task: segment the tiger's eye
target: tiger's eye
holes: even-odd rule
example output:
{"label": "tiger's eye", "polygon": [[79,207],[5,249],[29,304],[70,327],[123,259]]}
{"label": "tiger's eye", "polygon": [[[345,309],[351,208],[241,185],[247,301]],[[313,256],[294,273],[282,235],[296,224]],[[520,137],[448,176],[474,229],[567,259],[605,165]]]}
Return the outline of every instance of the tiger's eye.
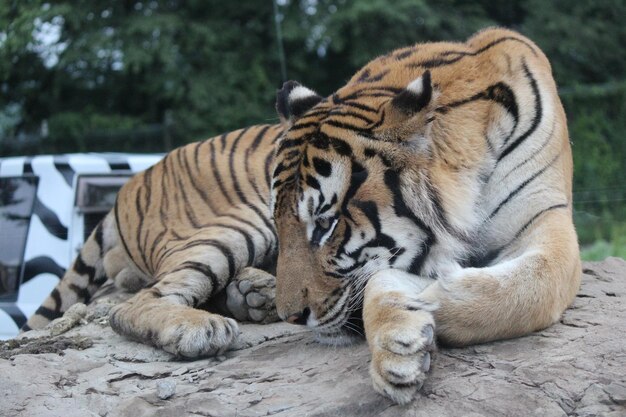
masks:
{"label": "tiger's eye", "polygon": [[321,229],[326,230],[330,228],[331,224],[331,219],[329,218],[318,218],[316,221],[316,225]]}

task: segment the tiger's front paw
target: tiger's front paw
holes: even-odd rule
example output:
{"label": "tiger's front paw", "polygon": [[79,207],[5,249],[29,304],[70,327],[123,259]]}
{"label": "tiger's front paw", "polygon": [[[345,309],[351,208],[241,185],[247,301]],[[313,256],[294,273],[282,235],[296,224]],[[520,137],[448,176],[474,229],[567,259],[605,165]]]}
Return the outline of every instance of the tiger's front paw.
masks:
{"label": "tiger's front paw", "polygon": [[228,349],[236,340],[239,334],[238,323],[233,319],[191,308],[186,308],[186,312],[178,318],[172,317],[164,323],[164,327],[154,341],[166,351],[180,357],[193,358],[219,355]]}
{"label": "tiger's front paw", "polygon": [[226,301],[228,309],[237,320],[259,323],[270,323],[278,320],[275,304],[275,277],[265,271],[250,267],[243,269],[233,280],[227,287],[227,299]]}
{"label": "tiger's front paw", "polygon": [[201,310],[181,305],[174,305],[157,300],[147,300],[139,298],[118,304],[111,309],[109,316],[109,322],[112,328],[118,333],[160,348],[179,357],[190,358],[218,355],[228,349],[236,340],[239,334],[238,324],[235,320]]}
{"label": "tiger's front paw", "polygon": [[431,354],[435,349],[434,334],[435,336],[433,315],[427,311],[401,311],[394,314],[394,320],[379,328],[375,335],[371,338],[370,346],[372,357],[370,372],[375,390],[399,404],[405,404],[412,400],[413,396],[422,386],[430,369],[431,361]]}

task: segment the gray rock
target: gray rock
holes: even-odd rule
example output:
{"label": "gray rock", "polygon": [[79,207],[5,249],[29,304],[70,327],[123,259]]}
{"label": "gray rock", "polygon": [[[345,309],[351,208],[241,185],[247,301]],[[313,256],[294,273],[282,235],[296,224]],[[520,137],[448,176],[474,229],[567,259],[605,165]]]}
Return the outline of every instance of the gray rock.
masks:
{"label": "gray rock", "polygon": [[620,417],[626,415],[626,284],[626,262],[615,257],[602,262],[584,264],[585,273],[579,295],[560,321],[551,327],[525,337],[464,348],[441,348],[431,356],[431,375],[411,405],[399,407],[374,392],[368,375],[369,353],[365,343],[349,347],[320,346],[304,328],[281,323],[266,325],[244,324],[234,350],[226,353],[224,358],[181,362],[164,352],[119,336],[98,320],[78,325],[60,336],[51,336],[49,331],[28,332],[18,340],[0,343],[0,391],[0,415],[49,416],[149,416],[200,415],[249,417],[270,415],[279,417],[366,416],[398,417],[445,416],[599,416]]}
{"label": "gray rock", "polygon": [[163,400],[167,400],[175,394],[176,386],[176,382],[170,380],[157,381],[157,397]]}
{"label": "gray rock", "polygon": [[50,334],[54,336],[62,334],[74,327],[86,316],[88,309],[86,305],[82,303],[76,303],[69,308],[62,317],[60,317],[52,321],[47,327],[50,332]]}

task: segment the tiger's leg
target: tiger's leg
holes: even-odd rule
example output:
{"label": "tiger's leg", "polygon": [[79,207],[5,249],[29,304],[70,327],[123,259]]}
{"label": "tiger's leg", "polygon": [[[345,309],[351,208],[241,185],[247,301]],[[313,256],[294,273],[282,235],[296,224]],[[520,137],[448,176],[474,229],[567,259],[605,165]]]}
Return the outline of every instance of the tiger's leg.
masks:
{"label": "tiger's leg", "polygon": [[422,385],[430,368],[431,353],[435,348],[435,320],[433,314],[434,306],[419,300],[418,295],[434,280],[410,274],[400,270],[391,269],[381,271],[373,275],[368,282],[365,289],[363,315],[366,337],[372,357],[370,367],[370,373],[374,387],[380,393],[403,405],[410,401],[415,393]]}
{"label": "tiger's leg", "polygon": [[262,261],[268,245],[262,236],[255,237],[252,245],[248,245],[243,234],[232,231],[208,228],[205,232],[196,234],[190,239],[173,244],[166,249],[155,275],[157,280],[152,286],[141,290],[130,299],[112,308],[109,319],[113,329],[117,332],[148,344],[154,345],[178,356],[192,358],[217,354],[227,349],[237,338],[239,332],[236,320],[196,308],[214,303],[213,297],[224,289],[237,273],[250,264]]}
{"label": "tiger's leg", "polygon": [[249,321],[263,324],[279,321],[275,304],[275,276],[263,270],[251,267],[247,267],[242,270],[233,280],[228,286],[226,292],[226,305],[229,312],[239,321]]}
{"label": "tiger's leg", "polygon": [[438,305],[435,315],[438,339],[446,344],[460,346],[525,335],[547,327],[557,321],[574,298],[580,284],[581,268],[577,239],[571,220],[571,215],[565,208],[545,212],[521,233],[494,264],[483,268],[465,268],[449,277],[444,277],[428,288],[420,296],[421,300]]}
{"label": "tiger's leg", "polygon": [[111,327],[117,332],[147,344],[151,344],[177,356],[192,358],[218,354],[230,346],[236,339],[239,333],[237,323],[232,319],[216,314],[194,308],[208,299],[215,291],[211,281],[204,272],[191,268],[168,272],[152,286],[141,290],[128,300],[112,308],[109,317]]}
{"label": "tiger's leg", "polygon": [[408,402],[423,380],[429,361],[426,354],[432,346],[431,334],[435,324],[438,339],[448,344],[460,346],[519,336],[544,328],[555,322],[573,299],[580,283],[581,272],[577,241],[570,217],[565,211],[549,211],[536,221],[532,230],[522,231],[501,261],[484,268],[463,268],[428,284],[428,280],[396,270],[381,271],[373,276],[366,286],[364,305],[364,319],[367,339],[372,353],[371,374],[375,389],[399,403]]}

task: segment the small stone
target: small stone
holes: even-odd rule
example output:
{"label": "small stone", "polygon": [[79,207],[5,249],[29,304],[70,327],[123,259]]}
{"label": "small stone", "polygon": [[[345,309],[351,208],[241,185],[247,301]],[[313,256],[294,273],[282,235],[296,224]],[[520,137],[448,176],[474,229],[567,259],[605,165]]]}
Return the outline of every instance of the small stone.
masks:
{"label": "small stone", "polygon": [[46,328],[49,329],[51,335],[54,336],[62,334],[68,331],[77,325],[83,318],[87,312],[87,306],[82,303],[78,303],[73,305],[67,310],[63,316],[56,319],[49,323]]}
{"label": "small stone", "polygon": [[170,380],[165,380],[157,382],[157,397],[163,400],[166,400],[170,398],[175,394],[175,390],[176,386],[175,382]]}
{"label": "small stone", "polygon": [[246,295],[246,301],[249,306],[257,308],[265,304],[266,300],[266,297],[258,293],[254,292],[253,292]]}
{"label": "small stone", "polygon": [[76,303],[69,308],[64,315],[66,316],[70,316],[74,317],[81,318],[85,316],[87,312],[87,306],[83,303]]}

